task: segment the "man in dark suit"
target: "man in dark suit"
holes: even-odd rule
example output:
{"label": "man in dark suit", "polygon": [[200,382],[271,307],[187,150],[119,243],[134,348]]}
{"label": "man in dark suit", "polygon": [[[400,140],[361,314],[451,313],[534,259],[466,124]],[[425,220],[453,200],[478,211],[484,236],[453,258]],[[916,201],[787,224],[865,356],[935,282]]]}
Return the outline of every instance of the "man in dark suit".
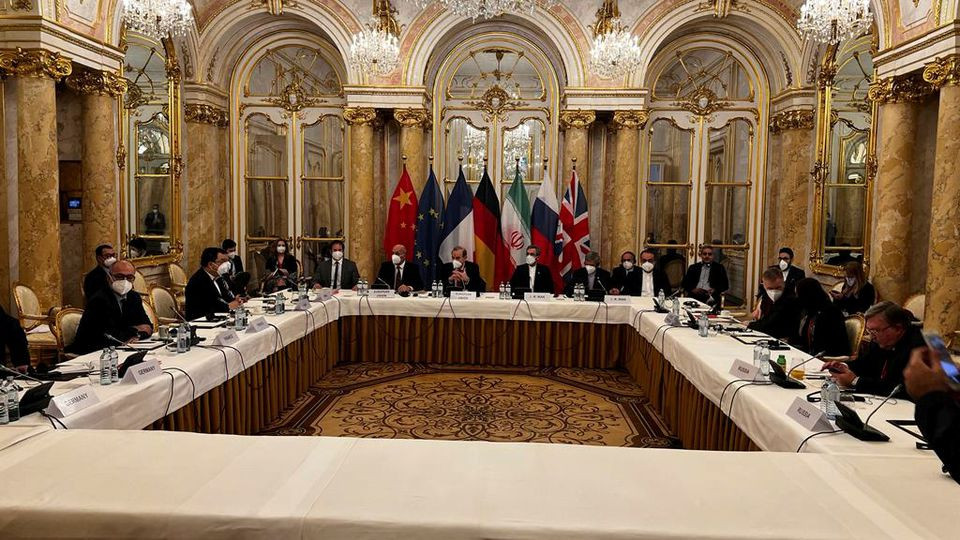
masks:
{"label": "man in dark suit", "polygon": [[355,262],[344,257],[344,243],[338,239],[330,244],[331,258],[321,261],[317,266],[313,276],[314,288],[321,288],[327,287],[337,290],[355,288],[359,280],[359,273]]}
{"label": "man in dark suit", "polygon": [[712,305],[718,304],[724,292],[729,289],[729,282],[726,271],[723,265],[714,261],[714,249],[708,245],[703,245],[700,250],[701,262],[690,265],[681,283],[681,287],[690,297]]}
{"label": "man in dark suit", "polygon": [[120,341],[127,342],[152,335],[152,324],[143,307],[141,296],[132,291],[136,268],[128,261],[118,261],[111,266],[111,284],[109,290],[101,290],[88,299],[86,307],[80,321],[75,339],[67,351],[77,354],[84,354],[117,344],[106,335]]}
{"label": "man in dark suit", "polygon": [[936,354],[928,348],[920,348],[913,351],[907,367],[904,372],[904,382],[908,393],[915,403],[915,419],[920,430],[926,440],[944,465],[944,470],[952,476],[956,482],[960,482],[960,396],[950,385],[942,364]]}
{"label": "man in dark suit", "polygon": [[414,291],[423,290],[424,285],[417,265],[413,264],[408,265],[406,259],[407,248],[401,244],[393,245],[391,260],[383,262],[378,272],[376,282],[372,284],[372,288],[391,288],[401,294],[408,294]]}
{"label": "man in dark suit", "polygon": [[662,290],[666,296],[672,294],[668,279],[664,271],[655,263],[656,255],[652,249],[644,249],[640,255],[641,260],[640,269],[636,267],[635,255],[631,251],[624,252],[621,256],[621,265],[614,269],[612,273],[613,286],[611,290],[611,294],[654,297]]}
{"label": "man in dark suit", "polygon": [[204,249],[201,255],[200,268],[192,275],[187,284],[185,291],[186,304],[185,311],[186,320],[194,320],[219,312],[226,312],[235,309],[243,303],[242,298],[236,298],[230,291],[226,283],[221,277],[229,271],[229,259],[225,251],[216,247],[209,247]]}
{"label": "man in dark suit", "polygon": [[512,290],[528,290],[534,292],[543,292],[552,294],[555,292],[553,279],[549,268],[543,265],[537,263],[540,253],[540,247],[533,245],[529,245],[526,251],[526,258],[525,263],[517,266],[510,280]]}
{"label": "man in dark suit", "polygon": [[455,246],[451,252],[451,262],[442,264],[440,268],[439,277],[443,283],[445,291],[455,290],[459,291],[486,292],[486,284],[480,275],[478,265],[466,259],[466,250],[461,246]]}
{"label": "man in dark suit", "polygon": [[802,309],[793,291],[787,291],[780,270],[776,268],[769,268],[763,274],[762,279],[764,290],[764,296],[753,313],[755,320],[749,323],[749,328],[766,334],[777,339],[786,339],[796,336],[800,322]]}
{"label": "man in dark suit", "polygon": [[7,314],[1,305],[0,307],[0,365],[6,365],[7,351],[9,350],[10,358],[12,365],[20,371],[25,373],[30,363],[30,359],[27,339],[26,334],[18,319]]}
{"label": "man in dark suit", "polygon": [[110,275],[110,266],[117,261],[115,249],[110,245],[106,244],[98,245],[95,251],[97,266],[88,272],[84,277],[83,288],[86,303],[98,292],[102,290],[109,291],[111,282]]}
{"label": "man in dark suit", "polygon": [[577,285],[583,285],[587,292],[594,291],[605,293],[610,290],[611,284],[611,279],[610,274],[607,270],[600,268],[600,258],[599,253],[592,251],[585,256],[583,267],[574,271],[571,276],[564,289],[565,296],[573,296],[574,288]]}
{"label": "man in dark suit", "polygon": [[222,241],[222,249],[226,252],[230,266],[229,272],[222,277],[227,283],[231,292],[236,296],[246,296],[247,288],[251,278],[250,274],[244,271],[242,259],[237,252],[237,246],[236,242],[229,238]]}
{"label": "man in dark suit", "polygon": [[[784,281],[784,291],[791,292],[796,292],[796,284],[806,277],[804,270],[793,265],[794,253],[792,249],[788,247],[783,247],[779,250],[778,257],[778,264],[770,268],[778,268],[782,273]],[[761,284],[758,290],[757,297],[762,299],[764,295],[763,285]]]}

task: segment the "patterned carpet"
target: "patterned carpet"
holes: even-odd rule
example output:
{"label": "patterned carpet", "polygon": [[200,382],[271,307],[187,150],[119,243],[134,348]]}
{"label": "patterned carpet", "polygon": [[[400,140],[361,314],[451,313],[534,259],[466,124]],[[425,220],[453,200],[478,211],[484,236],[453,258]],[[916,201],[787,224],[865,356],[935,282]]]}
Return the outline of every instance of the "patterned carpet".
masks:
{"label": "patterned carpet", "polygon": [[338,366],[261,433],[265,435],[303,435],[563,443],[639,447],[678,447],[678,442],[649,405],[642,391],[625,373],[620,371],[560,368],[480,368],[474,366],[374,363],[354,363]]}

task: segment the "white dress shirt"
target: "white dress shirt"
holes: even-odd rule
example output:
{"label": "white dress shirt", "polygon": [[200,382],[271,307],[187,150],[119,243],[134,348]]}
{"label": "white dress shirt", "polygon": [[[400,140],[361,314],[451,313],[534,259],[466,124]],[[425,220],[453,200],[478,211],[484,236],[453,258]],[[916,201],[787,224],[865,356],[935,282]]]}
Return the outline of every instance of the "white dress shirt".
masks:
{"label": "white dress shirt", "polygon": [[642,281],[641,296],[646,297],[651,297],[655,296],[654,285],[653,272],[641,271]]}
{"label": "white dress shirt", "polygon": [[529,287],[532,291],[534,288],[535,280],[537,264],[533,265],[528,265],[529,279]]}

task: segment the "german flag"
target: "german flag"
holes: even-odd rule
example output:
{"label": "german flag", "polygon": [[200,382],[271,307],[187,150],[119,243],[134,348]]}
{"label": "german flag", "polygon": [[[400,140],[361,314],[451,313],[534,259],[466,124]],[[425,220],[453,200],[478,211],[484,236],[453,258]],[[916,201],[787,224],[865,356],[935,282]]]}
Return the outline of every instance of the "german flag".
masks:
{"label": "german flag", "polygon": [[497,253],[501,244],[500,227],[500,211],[498,198],[494,187],[485,167],[483,175],[472,202],[473,210],[473,221],[475,242],[473,260],[479,267],[480,274],[489,287],[494,286]]}

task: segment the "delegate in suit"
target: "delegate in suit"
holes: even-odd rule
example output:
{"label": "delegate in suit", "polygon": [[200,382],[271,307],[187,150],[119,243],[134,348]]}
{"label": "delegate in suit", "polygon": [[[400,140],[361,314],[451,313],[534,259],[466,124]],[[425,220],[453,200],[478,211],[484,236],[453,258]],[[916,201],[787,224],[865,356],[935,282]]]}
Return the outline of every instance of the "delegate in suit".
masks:
{"label": "delegate in suit", "polygon": [[466,249],[460,246],[455,246],[451,252],[451,262],[442,264],[440,268],[439,277],[443,283],[445,292],[453,290],[460,291],[486,292],[486,284],[480,275],[479,266],[466,259]]}
{"label": "delegate in suit", "polygon": [[596,252],[590,252],[585,257],[583,267],[574,271],[564,290],[565,296],[573,296],[574,288],[577,285],[583,285],[587,292],[593,291],[606,292],[610,290],[611,284],[611,279],[610,274],[607,270],[600,268],[600,255]]}
{"label": "delegate in suit", "polygon": [[407,294],[413,291],[423,290],[423,283],[417,264],[407,264],[406,258],[407,248],[401,244],[393,245],[391,260],[383,262],[377,274],[376,282],[372,284],[372,288],[391,288],[399,293]]}
{"label": "delegate in suit", "polygon": [[187,284],[185,291],[186,302],[185,313],[186,319],[191,320],[202,318],[215,313],[223,313],[235,309],[243,303],[243,299],[234,297],[222,276],[228,273],[230,269],[230,264],[227,254],[223,249],[215,247],[207,247],[201,254],[200,268],[192,275]]}
{"label": "delegate in suit", "polygon": [[552,276],[548,267],[537,262],[540,256],[540,247],[533,245],[529,245],[526,251],[526,258],[525,263],[517,266],[510,280],[510,285],[513,290],[529,290],[533,292],[541,292],[554,294],[555,290]]}
{"label": "delegate in suit", "polygon": [[118,261],[111,266],[110,279],[110,290],[102,290],[97,292],[88,300],[79,324],[74,342],[66,351],[77,354],[84,354],[117,344],[109,336],[123,342],[127,342],[151,336],[153,330],[151,322],[144,309],[140,294],[132,291],[133,282],[136,270],[132,263],[125,261]]}
{"label": "delegate in suit", "polygon": [[346,289],[353,289],[359,281],[359,273],[355,262],[344,257],[344,243],[338,240],[331,243],[331,259],[325,260],[319,263],[313,275],[313,283],[315,288],[323,288],[328,287],[335,290]]}

